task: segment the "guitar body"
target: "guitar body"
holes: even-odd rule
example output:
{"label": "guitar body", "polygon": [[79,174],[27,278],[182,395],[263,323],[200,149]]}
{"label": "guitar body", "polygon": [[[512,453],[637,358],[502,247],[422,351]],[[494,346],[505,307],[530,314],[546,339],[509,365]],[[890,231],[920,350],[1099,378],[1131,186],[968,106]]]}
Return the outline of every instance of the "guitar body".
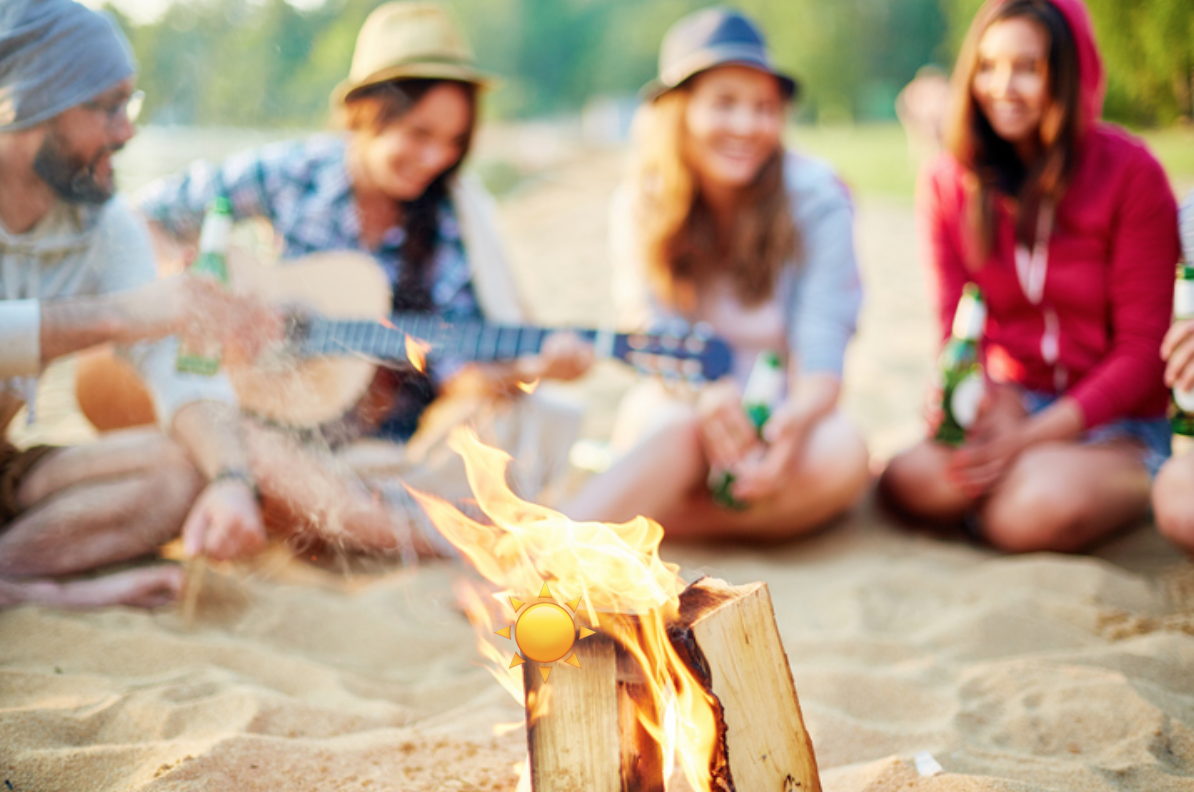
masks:
{"label": "guitar body", "polygon": [[[374,375],[375,363],[363,357],[328,357],[300,360],[288,356],[266,356],[251,365],[238,365],[230,361],[225,368],[244,410],[293,427],[312,427],[339,417],[364,395]],[[229,264],[237,292],[251,293],[275,305],[297,305],[331,319],[379,320],[390,313],[391,291],[386,276],[370,256],[349,251],[314,254],[297,261],[263,266],[231,256]],[[126,361],[115,356],[109,345],[82,352],[77,361],[76,394],[80,409],[98,430],[103,431],[154,422],[153,403],[136,370]]]}

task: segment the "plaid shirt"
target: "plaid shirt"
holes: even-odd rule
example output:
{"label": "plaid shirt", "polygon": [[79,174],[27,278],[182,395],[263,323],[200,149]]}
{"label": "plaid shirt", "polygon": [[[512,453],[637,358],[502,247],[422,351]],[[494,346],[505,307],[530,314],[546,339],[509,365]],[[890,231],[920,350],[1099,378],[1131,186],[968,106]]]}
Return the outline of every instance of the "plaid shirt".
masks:
{"label": "plaid shirt", "polygon": [[[283,142],[234,155],[218,166],[200,161],[181,174],[149,185],[136,196],[140,210],[178,239],[197,241],[206,206],[217,195],[230,199],[235,220],[258,217],[267,219],[283,242],[283,258],[295,258],[326,250],[355,250],[370,253],[385,270],[392,286],[397,285],[403,264],[404,228],[389,228],[377,249],[367,249],[360,240],[361,229],[346,162],[346,141],[339,136],[323,135],[302,140]],[[472,287],[471,276],[452,202],[446,200],[440,207],[439,236],[429,276],[432,300],[438,313],[452,320],[479,319],[483,317]]]}
{"label": "plaid shirt", "polygon": [[[149,185],[136,196],[141,212],[179,240],[197,241],[207,204],[218,195],[230,199],[235,219],[265,218],[283,242],[283,258],[295,258],[327,250],[356,250],[371,254],[386,272],[392,288],[398,284],[404,262],[405,229],[398,227],[389,228],[377,249],[366,249],[361,240],[361,228],[346,162],[346,139],[332,135],[321,135],[302,140],[278,143],[232,156],[218,166],[200,160],[179,175]],[[435,313],[453,321],[484,318],[476,298],[456,212],[449,199],[439,207],[438,237],[433,260],[427,275]],[[422,405],[416,408],[401,400],[378,434],[404,440],[412,432]],[[433,380],[443,380],[461,368],[465,362],[441,356],[433,362]]]}

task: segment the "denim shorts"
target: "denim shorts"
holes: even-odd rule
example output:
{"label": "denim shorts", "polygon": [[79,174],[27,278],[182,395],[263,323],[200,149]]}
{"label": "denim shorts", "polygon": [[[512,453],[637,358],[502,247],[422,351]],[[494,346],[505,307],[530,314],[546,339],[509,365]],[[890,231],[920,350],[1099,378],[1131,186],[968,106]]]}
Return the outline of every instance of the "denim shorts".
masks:
{"label": "denim shorts", "polygon": [[[1164,417],[1150,418],[1127,417],[1098,426],[1085,432],[1079,442],[1083,444],[1096,444],[1125,439],[1136,441],[1141,447],[1141,459],[1151,478],[1155,477],[1160,468],[1171,455],[1171,429],[1168,419]],[[1030,414],[1040,412],[1059,398],[1054,394],[1025,390],[1021,394],[1022,403]]]}

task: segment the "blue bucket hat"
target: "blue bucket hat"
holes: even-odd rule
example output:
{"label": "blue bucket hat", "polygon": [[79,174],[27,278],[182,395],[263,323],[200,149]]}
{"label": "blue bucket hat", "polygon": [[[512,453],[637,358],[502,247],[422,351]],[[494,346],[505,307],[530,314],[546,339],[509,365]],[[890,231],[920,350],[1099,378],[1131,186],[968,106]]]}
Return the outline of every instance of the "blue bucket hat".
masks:
{"label": "blue bucket hat", "polygon": [[639,92],[643,101],[650,101],[675,88],[697,74],[718,66],[734,64],[754,68],[775,76],[787,99],[794,99],[799,94],[799,83],[789,75],[776,69],[770,59],[763,36],[755,24],[740,12],[729,8],[715,7],[693,13],[674,23],[664,36],[659,56],[659,75]]}

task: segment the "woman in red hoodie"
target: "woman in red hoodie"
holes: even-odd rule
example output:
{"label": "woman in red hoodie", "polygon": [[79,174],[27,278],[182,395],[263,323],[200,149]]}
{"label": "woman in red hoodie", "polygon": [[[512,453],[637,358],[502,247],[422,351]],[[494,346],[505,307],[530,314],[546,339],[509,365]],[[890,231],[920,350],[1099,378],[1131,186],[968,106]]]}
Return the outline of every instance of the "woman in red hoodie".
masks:
{"label": "woman in red hoodie", "polygon": [[1164,418],[1167,398],[1159,349],[1169,323],[1178,245],[1176,202],[1162,168],[1138,139],[1099,121],[1105,80],[1088,13],[1081,0],[990,0],[974,21],[956,67],[947,153],[926,167],[918,195],[918,210],[936,293],[942,337],[947,337],[964,284],[976,282],[988,303],[988,316],[981,346],[988,383],[978,414],[959,450],[926,440],[892,460],[879,484],[889,503],[911,516],[966,526],[993,545],[1009,551],[1076,550],[1147,513],[1151,477],[1169,453],[1169,431]]}

